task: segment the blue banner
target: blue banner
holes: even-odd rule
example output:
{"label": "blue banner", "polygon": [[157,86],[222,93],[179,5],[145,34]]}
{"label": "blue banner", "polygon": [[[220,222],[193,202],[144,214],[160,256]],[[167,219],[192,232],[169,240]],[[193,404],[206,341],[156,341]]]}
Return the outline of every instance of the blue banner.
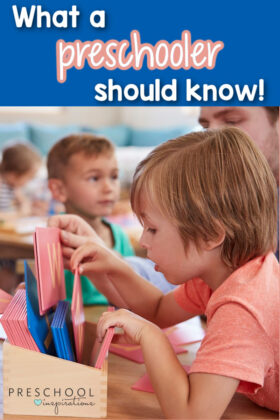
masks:
{"label": "blue banner", "polygon": [[243,105],[276,105],[280,104],[279,71],[279,25],[280,1],[257,2],[236,0],[230,3],[223,1],[203,1],[195,2],[175,0],[167,3],[143,0],[139,2],[106,0],[100,1],[79,0],[71,2],[67,0],[17,0],[13,2],[2,0],[0,4],[0,27],[2,43],[1,53],[0,106],[49,106],[53,105],[68,106],[74,105],[83,106],[139,106],[160,105],[164,106]]}

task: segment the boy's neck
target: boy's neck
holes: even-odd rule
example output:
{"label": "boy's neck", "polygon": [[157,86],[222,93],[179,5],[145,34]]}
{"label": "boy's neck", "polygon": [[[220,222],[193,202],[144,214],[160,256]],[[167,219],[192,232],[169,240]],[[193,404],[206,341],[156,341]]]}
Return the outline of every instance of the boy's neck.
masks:
{"label": "boy's neck", "polygon": [[221,259],[220,253],[220,249],[218,248],[208,253],[208,261],[207,268],[204,273],[201,273],[201,277],[204,282],[209,286],[212,291],[214,291],[220,287],[227,278],[231,275],[234,270],[226,265]]}
{"label": "boy's neck", "polygon": [[101,216],[91,216],[84,214],[82,214],[76,210],[76,209],[69,205],[65,204],[65,210],[67,214],[73,214],[77,215],[81,217],[94,229],[97,234],[105,243],[108,247],[112,248],[114,244],[114,241],[112,233],[110,227],[106,225],[103,221]]}
{"label": "boy's neck", "polygon": [[207,273],[207,275],[203,276],[203,279],[206,284],[210,287],[212,291],[214,291],[220,287],[228,277],[232,274],[233,270],[228,267],[224,265],[222,265],[219,267],[216,266],[214,270]]}

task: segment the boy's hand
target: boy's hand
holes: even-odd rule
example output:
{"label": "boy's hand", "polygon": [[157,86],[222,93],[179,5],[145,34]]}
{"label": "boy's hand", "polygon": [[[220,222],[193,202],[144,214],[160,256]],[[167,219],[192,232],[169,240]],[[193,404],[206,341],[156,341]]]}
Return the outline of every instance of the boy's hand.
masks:
{"label": "boy's hand", "polygon": [[70,268],[70,260],[73,254],[75,249],[79,248],[82,245],[89,241],[89,239],[101,245],[106,246],[102,240],[96,233],[92,227],[80,217],[76,215],[58,215],[51,217],[48,221],[48,227],[58,227],[61,231],[60,235],[62,246],[62,250],[64,258],[64,262],[65,268]]}
{"label": "boy's hand", "polygon": [[98,274],[113,275],[118,273],[119,265],[123,266],[124,262],[115,252],[106,247],[102,242],[93,240],[91,242],[87,242],[82,245],[72,253],[70,260],[70,266],[72,271],[75,271],[79,265],[79,273],[82,274],[91,274],[89,273]]}
{"label": "boy's hand", "polygon": [[56,215],[49,218],[48,223],[48,227],[56,227],[62,230],[78,236],[95,237],[99,238],[92,227],[84,220],[80,216],[74,215],[68,215]]}
{"label": "boy's hand", "polygon": [[141,340],[144,335],[148,334],[152,337],[156,331],[160,333],[160,329],[156,325],[133,313],[125,309],[121,309],[113,312],[104,312],[101,317],[98,323],[97,328],[97,338],[100,342],[103,339],[108,328],[113,326],[121,328],[124,330],[124,334],[116,335],[113,340],[114,343],[127,344],[133,344],[137,345],[141,344]]}

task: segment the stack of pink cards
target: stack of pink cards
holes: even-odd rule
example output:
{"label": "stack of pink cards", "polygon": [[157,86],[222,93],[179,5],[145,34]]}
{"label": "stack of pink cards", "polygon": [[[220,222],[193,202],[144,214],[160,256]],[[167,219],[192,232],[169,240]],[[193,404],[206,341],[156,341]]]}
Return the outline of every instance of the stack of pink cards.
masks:
{"label": "stack of pink cards", "polygon": [[27,323],[26,298],[26,294],[25,290],[18,290],[17,292],[6,309],[1,319],[1,323],[7,335],[8,339],[11,344],[35,351],[39,351],[39,350],[28,328]]}
{"label": "stack of pink cards", "polygon": [[73,327],[76,356],[77,361],[80,363],[82,362],[83,351],[84,341],[84,328],[85,318],[83,306],[82,293],[80,277],[78,271],[77,267],[75,274],[73,290],[71,309],[72,321]]}
{"label": "stack of pink cards", "polygon": [[58,228],[36,228],[34,236],[34,247],[36,270],[39,303],[40,315],[44,314],[61,300],[66,299],[63,260],[60,239],[60,233]]}

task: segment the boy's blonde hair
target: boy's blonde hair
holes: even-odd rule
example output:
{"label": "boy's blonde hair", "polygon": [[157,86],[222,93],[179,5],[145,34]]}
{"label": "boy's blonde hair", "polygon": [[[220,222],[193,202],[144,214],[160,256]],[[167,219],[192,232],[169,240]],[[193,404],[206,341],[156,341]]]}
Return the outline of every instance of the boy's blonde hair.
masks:
{"label": "boy's blonde hair", "polygon": [[112,154],[115,149],[113,144],[107,138],[87,133],[82,134],[74,134],[63,138],[56,143],[51,149],[48,154],[47,160],[48,178],[52,178],[63,179],[63,174],[69,163],[71,157],[76,154],[83,153],[86,157],[99,156],[105,154]]}
{"label": "boy's blonde hair", "polygon": [[39,154],[33,147],[23,143],[17,143],[5,148],[2,152],[2,160],[0,166],[0,174],[15,173],[18,177],[24,175],[33,169],[36,165],[40,163],[41,159]]}
{"label": "boy's blonde hair", "polygon": [[225,232],[225,238],[222,244],[221,257],[225,264],[235,269],[256,256],[264,255],[276,248],[277,192],[275,179],[265,158],[248,135],[236,128],[225,128],[218,130],[213,130],[191,133],[162,144],[152,151],[147,158],[138,165],[134,176],[131,197],[132,207],[141,221],[141,194],[145,194],[147,199],[155,203],[158,209],[176,226],[187,250],[188,241],[194,241],[198,247],[200,240],[208,241],[217,239],[221,233],[221,227]]}

